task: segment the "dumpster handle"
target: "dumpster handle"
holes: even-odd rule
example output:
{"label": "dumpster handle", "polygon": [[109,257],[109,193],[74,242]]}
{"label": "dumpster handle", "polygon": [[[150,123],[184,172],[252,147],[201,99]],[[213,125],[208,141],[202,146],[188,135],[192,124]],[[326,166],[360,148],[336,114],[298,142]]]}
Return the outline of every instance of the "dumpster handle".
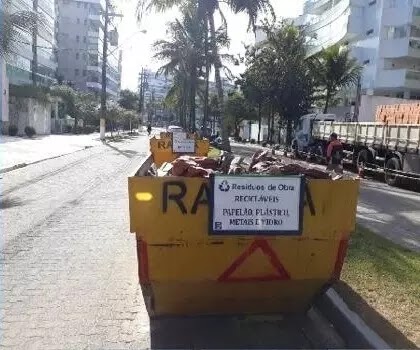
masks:
{"label": "dumpster handle", "polygon": [[308,183],[306,181],[305,188],[306,197],[305,201],[305,205],[307,204],[309,207],[309,211],[310,209],[311,216],[316,216],[316,213],[314,204],[313,200]]}

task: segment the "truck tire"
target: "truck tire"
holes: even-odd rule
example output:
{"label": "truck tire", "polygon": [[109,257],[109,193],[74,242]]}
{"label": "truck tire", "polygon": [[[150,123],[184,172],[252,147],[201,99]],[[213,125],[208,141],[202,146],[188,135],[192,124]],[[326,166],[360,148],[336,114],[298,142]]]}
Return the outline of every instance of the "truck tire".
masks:
{"label": "truck tire", "polygon": [[365,168],[366,166],[366,164],[370,163],[370,159],[371,157],[369,151],[366,149],[364,149],[359,152],[357,158],[356,165],[359,169],[363,163]]}
{"label": "truck tire", "polygon": [[386,163],[385,170],[385,179],[386,183],[390,186],[396,186],[400,183],[400,179],[393,173],[387,171],[388,169],[393,170],[401,170],[401,165],[399,159],[395,157],[389,159]]}

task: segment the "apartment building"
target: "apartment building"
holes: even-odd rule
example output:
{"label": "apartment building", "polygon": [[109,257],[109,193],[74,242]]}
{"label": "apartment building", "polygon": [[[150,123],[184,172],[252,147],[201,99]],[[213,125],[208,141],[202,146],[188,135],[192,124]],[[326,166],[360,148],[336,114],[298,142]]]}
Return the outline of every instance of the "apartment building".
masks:
{"label": "apartment building", "polygon": [[[144,74],[145,74],[145,90],[144,94],[145,98],[145,104],[153,98],[157,103],[163,102],[167,94],[171,88],[173,84],[173,76],[165,76],[161,74],[157,74],[156,72],[150,70],[146,70]],[[141,86],[141,74],[139,74],[139,91]]]}
{"label": "apartment building", "polygon": [[21,40],[14,45],[15,49],[7,60],[7,76],[10,84],[20,85],[33,84],[33,72],[34,62],[37,62],[35,79],[37,84],[48,86],[54,83],[57,64],[55,52],[55,25],[56,9],[54,0],[13,0],[11,4],[10,12],[25,10],[33,10],[39,13],[43,19],[43,25],[39,26],[35,42],[33,35],[23,34]]}
{"label": "apartment building", "polygon": [[[104,18],[105,4],[103,0],[56,0],[58,9],[57,24],[58,68],[57,73],[59,78],[63,80],[71,83],[74,88],[84,91],[89,91],[95,93],[100,93],[102,88],[102,61],[104,34]],[[107,61],[107,93],[112,97],[117,98],[119,94],[121,83],[121,52],[111,45],[115,43],[110,39]],[[116,34],[115,30],[109,34],[111,39]]]}
{"label": "apartment building", "polygon": [[326,47],[336,43],[350,46],[353,54],[364,67],[361,85],[364,94],[409,99],[420,99],[420,1],[416,0],[308,0],[305,4],[303,16],[299,19],[301,24],[307,26],[308,35],[311,39],[309,53],[314,54]]}

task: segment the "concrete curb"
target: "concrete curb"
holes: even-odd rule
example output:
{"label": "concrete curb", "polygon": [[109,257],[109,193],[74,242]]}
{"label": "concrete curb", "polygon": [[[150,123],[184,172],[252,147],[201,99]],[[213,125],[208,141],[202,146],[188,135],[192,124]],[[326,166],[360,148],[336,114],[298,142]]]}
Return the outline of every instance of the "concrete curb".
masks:
{"label": "concrete curb", "polygon": [[25,163],[22,163],[20,164],[14,165],[14,166],[2,169],[0,169],[0,174],[2,174],[15,170],[25,167],[29,164]]}
{"label": "concrete curb", "polygon": [[322,295],[316,303],[317,307],[328,320],[334,325],[341,337],[345,340],[347,347],[360,349],[364,348],[375,349],[391,349],[392,347],[388,344],[355,313],[349,308],[345,302],[333,288],[330,288],[327,292]]}
{"label": "concrete curb", "polygon": [[62,154],[43,159],[28,163],[24,163],[18,164],[14,166],[2,169],[0,169],[0,174],[8,173],[9,172],[26,167],[30,165],[34,165],[42,162],[59,158],[69,155],[79,152],[83,151],[96,146],[85,146],[84,148],[76,150],[72,152]]}

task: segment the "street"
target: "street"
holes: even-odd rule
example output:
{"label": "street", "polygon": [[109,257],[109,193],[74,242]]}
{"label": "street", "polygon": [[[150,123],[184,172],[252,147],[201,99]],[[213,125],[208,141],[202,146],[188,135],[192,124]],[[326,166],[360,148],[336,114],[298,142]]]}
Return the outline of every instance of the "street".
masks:
{"label": "street", "polygon": [[3,240],[1,244],[1,294],[1,325],[3,334],[0,344],[24,349],[35,348],[81,348],[87,346],[95,348],[108,348],[124,347],[135,342],[137,347],[149,347],[149,321],[143,303],[137,279],[135,240],[128,229],[127,177],[149,150],[145,136],[123,145],[104,145],[2,175],[1,184],[2,188],[1,207]]}
{"label": "street", "polygon": [[288,319],[273,317],[266,319],[219,317],[156,320],[150,324],[138,283],[135,237],[129,233],[127,177],[137,167],[148,151],[148,138],[143,135],[126,141],[99,146],[2,174],[1,217],[2,232],[1,251],[0,345],[5,348],[28,349],[103,349],[199,347],[206,348],[273,348],[344,347],[340,340],[328,335],[331,331],[329,324],[323,332],[318,316]]}
{"label": "street", "polygon": [[[384,183],[369,179],[361,180],[361,184],[357,216],[358,222],[376,233],[412,250],[420,251],[420,233],[418,229],[420,222],[420,196],[418,192],[414,192],[404,189],[391,187]],[[233,152],[240,154],[245,157],[250,157],[258,148],[254,146],[234,144]]]}

